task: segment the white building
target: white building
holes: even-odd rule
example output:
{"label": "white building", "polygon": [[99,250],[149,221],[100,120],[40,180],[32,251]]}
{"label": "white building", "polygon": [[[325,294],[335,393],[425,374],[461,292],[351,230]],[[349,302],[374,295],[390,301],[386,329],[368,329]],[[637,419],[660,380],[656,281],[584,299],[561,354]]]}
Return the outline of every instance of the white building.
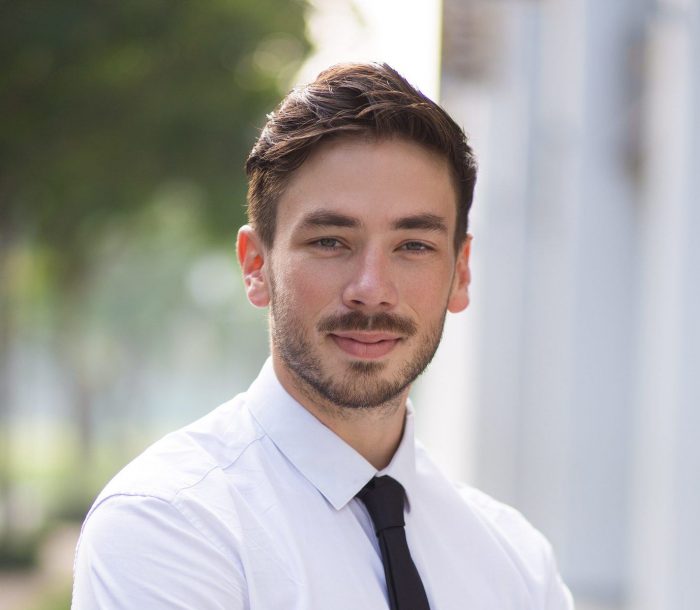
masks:
{"label": "white building", "polygon": [[[700,25],[700,0],[476,0],[347,2],[319,1],[321,64],[350,59],[386,59],[430,95],[437,96],[470,135],[481,165],[471,229],[474,234],[472,305],[467,312],[451,319],[435,365],[416,390],[420,435],[447,469],[521,509],[552,541],[580,608],[639,610],[696,610],[700,594],[700,199]],[[334,15],[343,35],[329,33]]]}

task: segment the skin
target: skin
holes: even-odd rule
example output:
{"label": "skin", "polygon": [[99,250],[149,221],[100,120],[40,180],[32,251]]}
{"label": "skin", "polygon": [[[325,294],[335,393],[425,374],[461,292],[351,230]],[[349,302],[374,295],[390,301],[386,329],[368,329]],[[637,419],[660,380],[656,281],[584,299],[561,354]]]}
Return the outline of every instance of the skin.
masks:
{"label": "skin", "polygon": [[278,204],[276,232],[272,248],[266,248],[253,228],[247,225],[239,230],[237,250],[249,302],[258,307],[270,306],[271,354],[277,376],[288,393],[378,469],[387,466],[400,442],[410,384],[431,358],[441,336],[446,311],[459,312],[468,306],[470,235],[456,252],[453,239],[456,222],[457,198],[446,159],[419,145],[399,138],[374,140],[347,136],[318,146],[292,177]]}

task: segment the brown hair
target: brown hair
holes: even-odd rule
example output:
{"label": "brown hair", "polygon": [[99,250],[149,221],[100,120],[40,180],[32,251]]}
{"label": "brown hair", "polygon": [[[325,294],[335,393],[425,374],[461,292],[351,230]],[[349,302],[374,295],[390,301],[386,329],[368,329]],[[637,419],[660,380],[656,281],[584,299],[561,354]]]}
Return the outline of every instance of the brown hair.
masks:
{"label": "brown hair", "polygon": [[442,154],[449,163],[455,182],[458,200],[455,245],[457,249],[466,235],[476,176],[476,160],[463,131],[443,109],[412,86],[397,72],[386,64],[340,64],[323,71],[313,83],[292,90],[271,114],[245,165],[249,180],[248,195],[248,217],[266,246],[272,246],[275,233],[277,203],[293,172],[300,167],[312,150],[323,141],[343,135],[368,135],[372,137],[402,137]]}

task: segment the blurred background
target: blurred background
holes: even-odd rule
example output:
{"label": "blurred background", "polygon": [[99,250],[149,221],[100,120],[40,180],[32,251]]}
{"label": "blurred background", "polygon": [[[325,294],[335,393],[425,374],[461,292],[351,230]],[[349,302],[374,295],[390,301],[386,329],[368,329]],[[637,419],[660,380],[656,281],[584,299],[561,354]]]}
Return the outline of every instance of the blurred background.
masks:
{"label": "blurred background", "polygon": [[344,60],[386,60],[451,112],[468,133],[481,163],[471,228],[474,235],[472,304],[468,311],[450,318],[435,362],[414,389],[419,436],[447,471],[516,506],[550,538],[580,610],[697,610],[700,586],[700,208],[693,194],[700,190],[700,0],[201,0],[197,1],[43,2],[0,3],[0,610],[63,610],[69,607],[72,555],[82,518],[98,490],[119,468],[167,431],[186,424],[247,387],[267,355],[266,315],[246,303],[232,246],[243,220],[246,186],[242,166],[267,113],[293,84],[310,80],[322,67]]}

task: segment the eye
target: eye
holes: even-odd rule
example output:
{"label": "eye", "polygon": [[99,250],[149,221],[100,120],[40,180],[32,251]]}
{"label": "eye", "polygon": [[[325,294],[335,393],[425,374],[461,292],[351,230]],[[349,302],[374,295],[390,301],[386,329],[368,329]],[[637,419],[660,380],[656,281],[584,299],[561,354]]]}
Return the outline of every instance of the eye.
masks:
{"label": "eye", "polygon": [[342,244],[338,239],[329,237],[325,237],[316,240],[311,244],[319,247],[323,249],[331,250],[341,248]]}
{"label": "eye", "polygon": [[427,244],[423,242],[417,241],[409,241],[401,245],[400,249],[407,251],[414,252],[426,252],[434,250],[434,248]]}

